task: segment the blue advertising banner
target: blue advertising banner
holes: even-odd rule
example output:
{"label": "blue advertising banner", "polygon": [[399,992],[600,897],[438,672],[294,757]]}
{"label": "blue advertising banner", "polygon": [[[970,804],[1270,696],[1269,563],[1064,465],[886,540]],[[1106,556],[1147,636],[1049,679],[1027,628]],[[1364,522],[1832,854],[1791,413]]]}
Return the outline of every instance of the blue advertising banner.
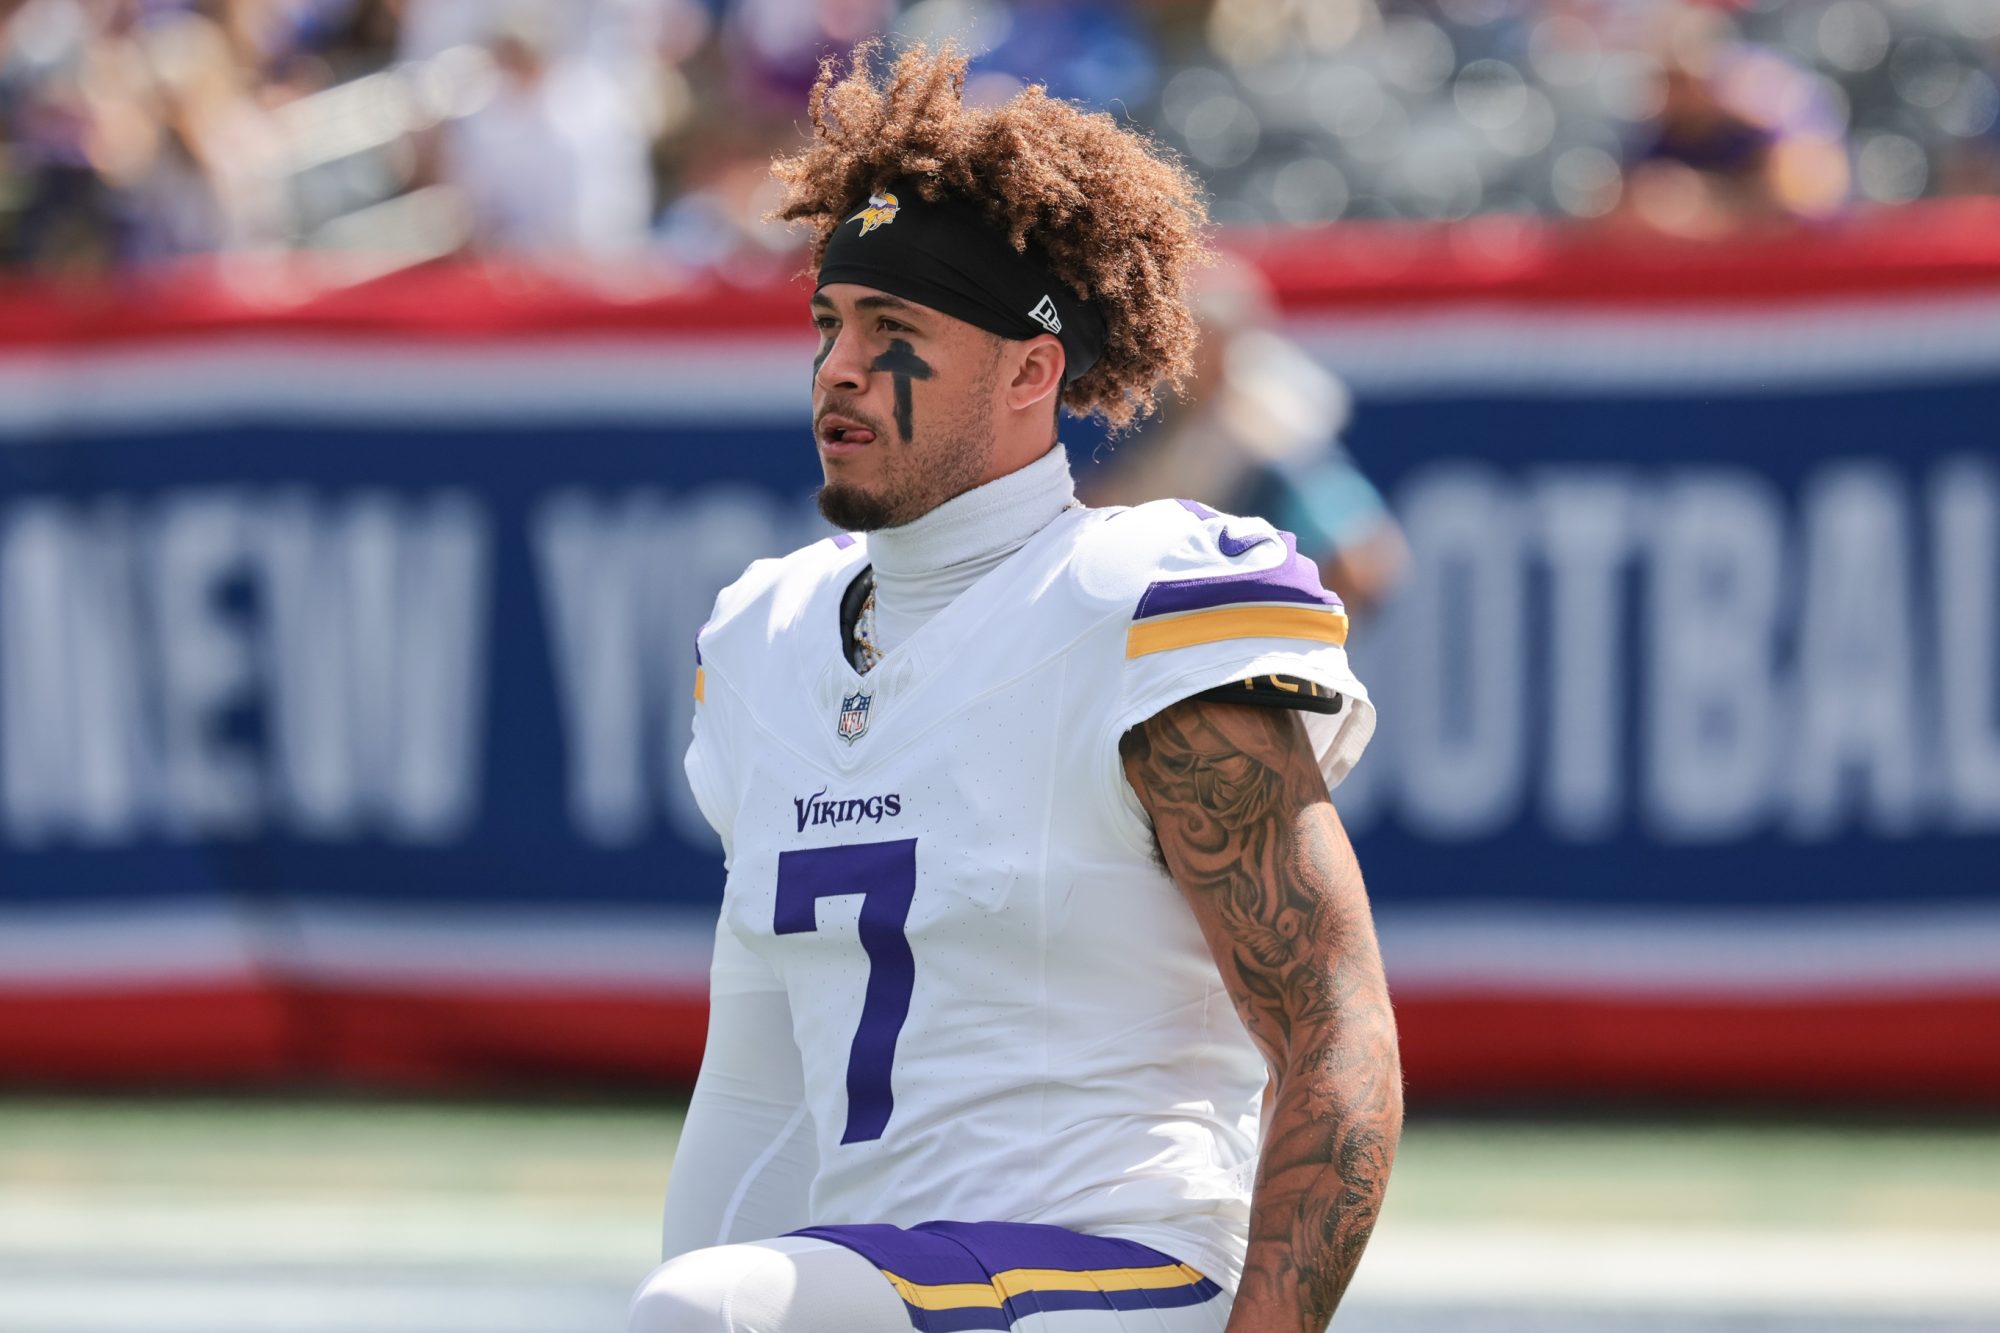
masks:
{"label": "blue advertising banner", "polygon": [[[694,679],[692,640],[716,592],[751,560],[822,536],[805,415],[810,338],[787,293],[765,293],[725,328],[700,327],[698,297],[614,303],[568,293],[527,300],[468,273],[423,278],[433,303],[390,291],[361,318],[316,307],[101,319],[47,337],[18,320],[0,353],[0,1068],[14,1080],[354,1077],[394,1082],[688,1075],[696,1055],[720,853],[680,775]],[[1373,748],[1337,794],[1374,892],[1416,1086],[1443,1094],[1857,1095],[1906,1100],[2000,1096],[2000,451],[2000,250],[1977,287],[1853,280],[1849,255],[1819,289],[1796,262],[1775,294],[1695,281],[1675,298],[1497,281],[1292,281],[1274,257],[1292,336],[1352,387],[1351,451],[1386,494],[1413,551],[1405,584],[1350,647],[1383,717]],[[1088,472],[1097,439],[1074,432],[1071,457]],[[1860,1067],[1896,1085],[1853,1091]]]}

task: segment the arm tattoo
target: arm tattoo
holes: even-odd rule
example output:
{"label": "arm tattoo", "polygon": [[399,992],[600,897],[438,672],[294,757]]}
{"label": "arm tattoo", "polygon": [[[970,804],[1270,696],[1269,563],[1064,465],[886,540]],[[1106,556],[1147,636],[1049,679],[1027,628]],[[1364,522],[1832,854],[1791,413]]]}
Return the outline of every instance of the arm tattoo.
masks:
{"label": "arm tattoo", "polygon": [[1371,920],[1357,868],[1297,714],[1197,699],[1177,704],[1130,731],[1120,743],[1126,774],[1152,819],[1162,859],[1194,909],[1239,1015],[1276,1073],[1276,1095],[1268,1115],[1252,1210],[1251,1245],[1236,1314],[1258,1329],[1324,1330],[1354,1272],[1376,1219],[1400,1132],[1402,1101],[1395,1031]]}

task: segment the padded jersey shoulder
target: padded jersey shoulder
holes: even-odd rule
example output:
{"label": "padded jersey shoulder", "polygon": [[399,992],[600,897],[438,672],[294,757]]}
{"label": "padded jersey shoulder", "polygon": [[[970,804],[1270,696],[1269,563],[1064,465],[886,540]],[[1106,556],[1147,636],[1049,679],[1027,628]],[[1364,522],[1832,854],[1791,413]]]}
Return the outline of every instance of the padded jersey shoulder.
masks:
{"label": "padded jersey shoulder", "polygon": [[704,665],[726,665],[739,652],[758,653],[794,625],[819,596],[831,589],[836,597],[866,562],[865,538],[840,534],[811,543],[786,555],[753,561],[741,576],[718,594],[711,615],[697,635],[697,652]]}
{"label": "padded jersey shoulder", "polygon": [[1121,608],[1135,616],[1160,603],[1166,589],[1179,583],[1237,576],[1283,563],[1291,549],[1283,534],[1264,519],[1224,514],[1195,501],[1169,499],[1127,508],[1092,510],[1093,522],[1080,534],[1069,568],[1078,595],[1107,614]]}
{"label": "padded jersey shoulder", "polygon": [[1243,657],[1246,678],[1260,673],[1247,667],[1261,662],[1264,675],[1274,670],[1269,661],[1345,644],[1347,618],[1339,598],[1322,586],[1317,566],[1298,552],[1295,537],[1261,519],[1224,514],[1192,501],[1174,500],[1107,512],[1078,545],[1073,577],[1083,596],[1095,602],[1101,616],[1125,619],[1124,658],[1144,673],[1175,673],[1207,667],[1209,658]]}

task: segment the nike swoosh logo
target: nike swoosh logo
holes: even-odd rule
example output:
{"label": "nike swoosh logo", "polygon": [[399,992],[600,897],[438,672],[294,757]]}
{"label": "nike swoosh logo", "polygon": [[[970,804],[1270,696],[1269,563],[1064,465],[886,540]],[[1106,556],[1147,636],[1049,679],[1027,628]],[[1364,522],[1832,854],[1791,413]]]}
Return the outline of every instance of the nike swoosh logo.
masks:
{"label": "nike swoosh logo", "polygon": [[1225,556],[1235,558],[1259,545],[1272,540],[1269,534],[1260,534],[1245,538],[1234,538],[1225,527],[1217,538],[1218,547]]}

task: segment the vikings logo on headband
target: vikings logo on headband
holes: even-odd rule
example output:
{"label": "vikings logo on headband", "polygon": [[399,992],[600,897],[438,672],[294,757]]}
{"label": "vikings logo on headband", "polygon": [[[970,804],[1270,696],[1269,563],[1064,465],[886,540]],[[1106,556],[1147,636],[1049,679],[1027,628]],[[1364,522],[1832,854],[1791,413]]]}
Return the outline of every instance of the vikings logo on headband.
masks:
{"label": "vikings logo on headband", "polygon": [[885,192],[869,196],[868,205],[852,216],[848,221],[862,220],[863,224],[858,234],[863,236],[894,221],[900,209],[900,204],[896,194]]}
{"label": "vikings logo on headband", "polygon": [[1103,316],[1094,303],[1079,297],[1053,274],[1045,256],[1031,242],[1021,250],[970,201],[950,198],[925,200],[914,181],[896,181],[867,195],[867,202],[844,221],[829,239],[816,284],[854,283],[908,299],[1005,338],[1023,340],[1052,333],[1061,341],[1065,355],[1065,383],[1073,382],[1099,360],[1107,336]]}

